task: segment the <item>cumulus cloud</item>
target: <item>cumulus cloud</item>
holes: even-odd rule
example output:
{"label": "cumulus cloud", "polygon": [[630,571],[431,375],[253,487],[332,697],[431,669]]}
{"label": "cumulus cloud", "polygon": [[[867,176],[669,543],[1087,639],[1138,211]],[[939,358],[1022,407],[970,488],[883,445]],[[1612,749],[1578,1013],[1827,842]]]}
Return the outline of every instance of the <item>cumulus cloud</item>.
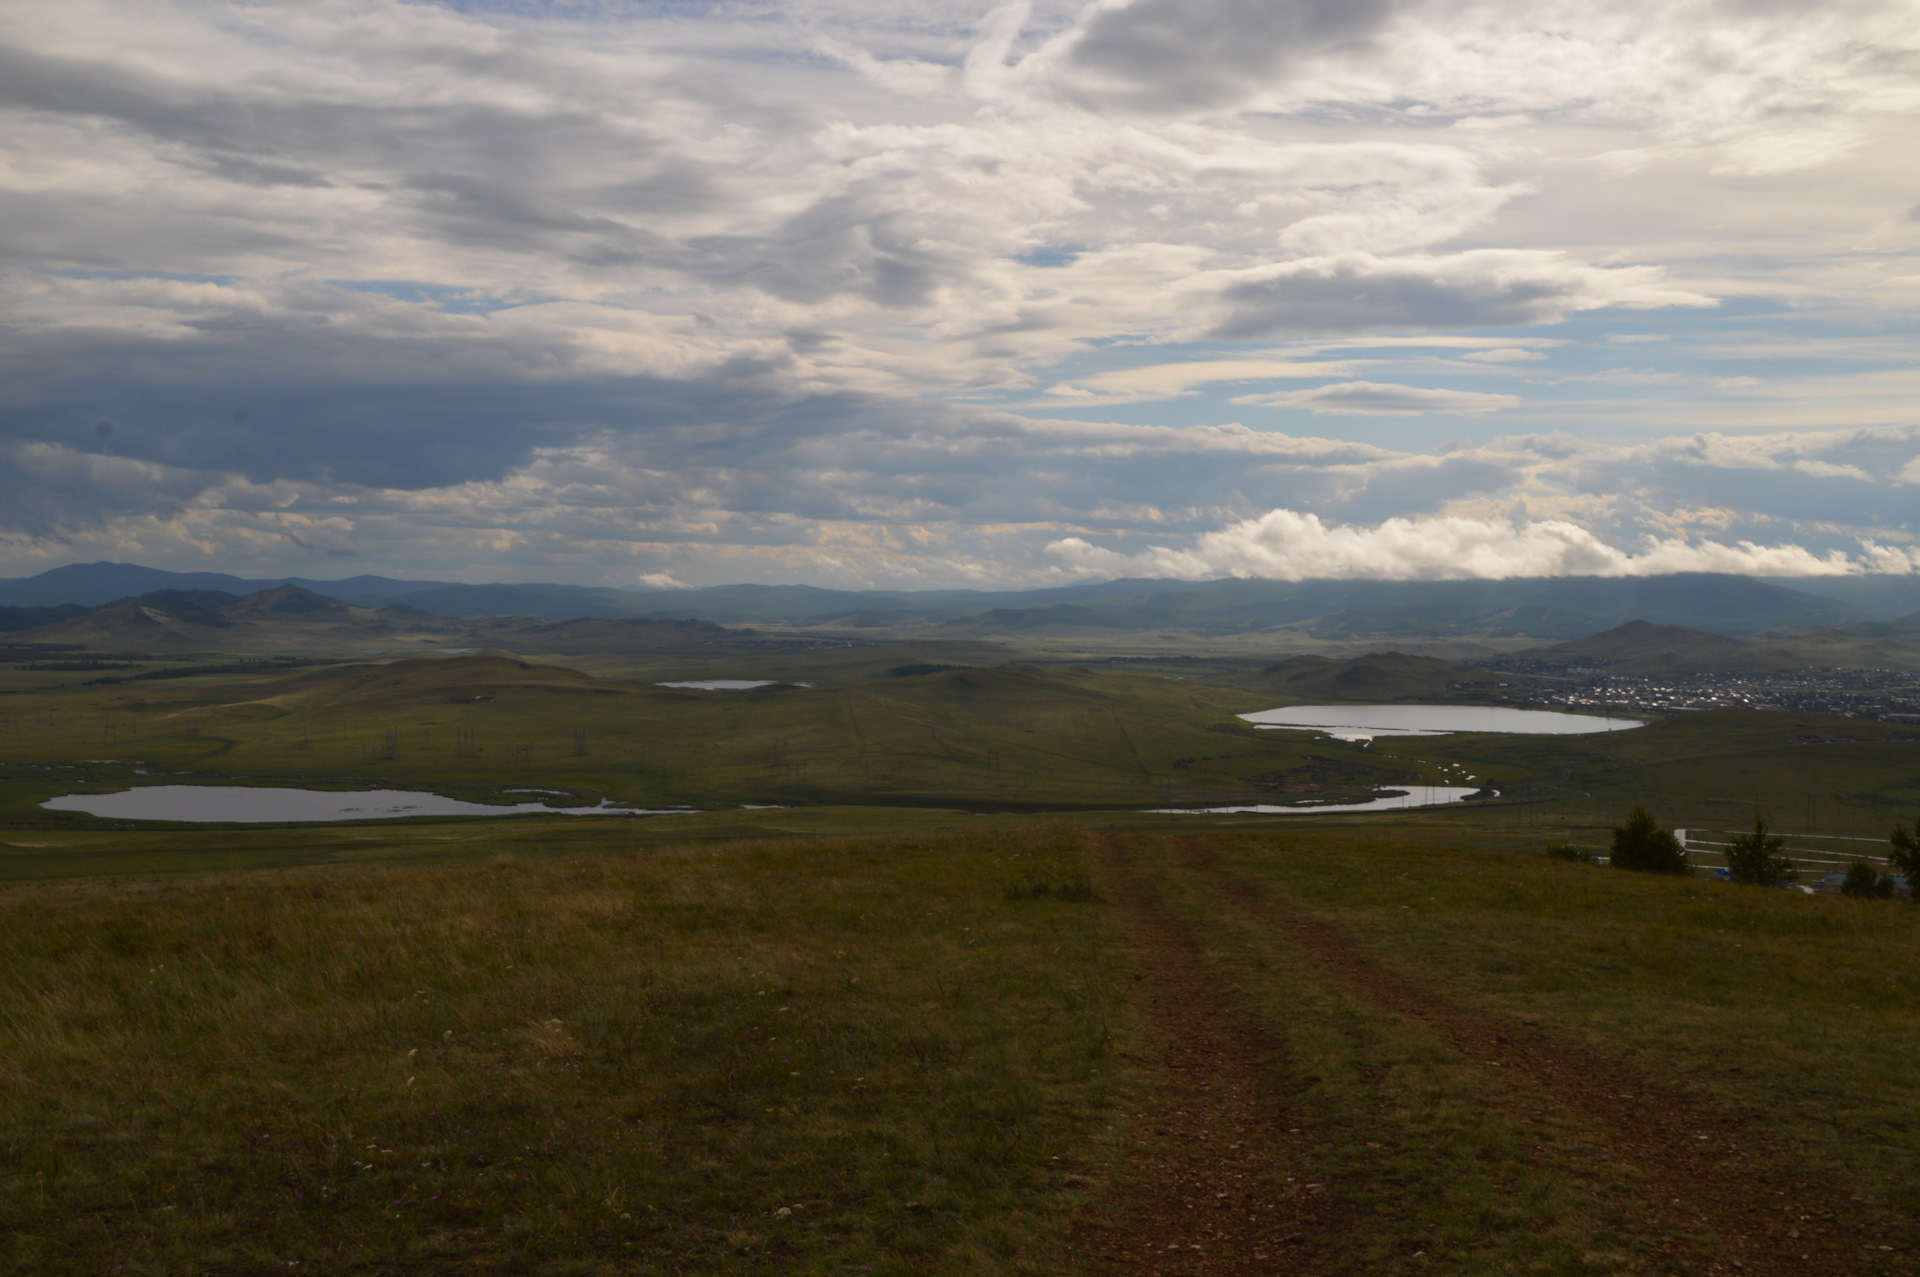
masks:
{"label": "cumulus cloud", "polygon": [[1774,576],[1809,576],[1920,571],[1920,554],[1866,542],[1856,558],[1836,549],[1822,556],[1796,545],[1722,544],[1710,541],[1648,540],[1635,552],[1608,545],[1583,527],[1557,520],[1517,523],[1509,520],[1449,517],[1393,518],[1372,526],[1328,524],[1314,514],[1278,509],[1204,535],[1189,551],[1156,547],[1129,555],[1102,548],[1079,538],[1063,538],[1047,548],[1061,562],[1087,574],[1201,579],[1227,576],[1287,580],[1338,578],[1421,580],[1569,576],[1641,576],[1685,572],[1745,573]]}
{"label": "cumulus cloud", "polygon": [[1427,413],[1478,415],[1512,407],[1521,402],[1517,395],[1427,388],[1363,381],[1352,381],[1293,391],[1236,397],[1234,403],[1279,408],[1301,408],[1317,414],[1410,416]]}
{"label": "cumulus cloud", "polygon": [[[729,572],[940,583],[1057,578],[1053,541],[1186,543],[1281,506],[1354,527],[1522,500],[1621,546],[1709,508],[1729,541],[1908,544],[1912,391],[1899,342],[1863,340],[1911,305],[1910,202],[1899,164],[1920,131],[1920,25],[1910,4],[1845,3],[1808,13],[1745,3],[1499,5],[1467,0],[1038,0],[983,9],[937,0],[540,8],[346,0],[247,4],[0,1],[0,525],[16,565],[59,556],[277,556],[282,571],[342,562],[375,571],[715,580]],[[1785,433],[1777,371],[1744,360],[1770,349],[1847,368],[1796,393],[1796,418],[1869,423],[1860,437]],[[1231,396],[1317,414],[1312,438],[1227,424]],[[1646,343],[1649,367],[1611,372],[1583,360],[1599,329]],[[1793,298],[1712,344],[1695,338],[1733,297]],[[1702,426],[1706,371],[1753,374]],[[1440,453],[1411,442],[1429,424],[1465,440]],[[1770,176],[1821,165],[1819,186]],[[1818,313],[1824,347],[1793,316]]]}

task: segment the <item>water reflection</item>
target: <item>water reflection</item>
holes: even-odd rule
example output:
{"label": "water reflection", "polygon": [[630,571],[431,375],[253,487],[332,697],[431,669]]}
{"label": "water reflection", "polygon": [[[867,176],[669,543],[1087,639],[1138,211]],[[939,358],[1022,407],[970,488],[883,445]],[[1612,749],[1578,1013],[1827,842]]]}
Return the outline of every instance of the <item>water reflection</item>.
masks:
{"label": "water reflection", "polygon": [[1412,786],[1405,790],[1396,790],[1362,802],[1294,805],[1258,804],[1215,807],[1154,809],[1156,814],[1278,814],[1301,815],[1410,809],[1456,803],[1482,791],[1471,787],[1433,786]]}
{"label": "water reflection", "polygon": [[52,811],[75,811],[110,819],[204,823],[267,823],[383,820],[422,816],[506,816],[522,814],[617,815],[677,814],[691,809],[654,810],[617,806],[605,799],[598,806],[554,807],[535,802],[496,805],[463,801],[428,792],[396,791],[315,791],[287,788],[196,785],[154,785],[105,794],[73,794],[52,798],[39,805]]}
{"label": "water reflection", "polygon": [[1459,705],[1304,705],[1237,715],[1257,727],[1321,731],[1340,739],[1363,740],[1379,736],[1420,736],[1459,732],[1485,732],[1527,734],[1585,734],[1627,730],[1644,725],[1643,720],[1491,706]]}

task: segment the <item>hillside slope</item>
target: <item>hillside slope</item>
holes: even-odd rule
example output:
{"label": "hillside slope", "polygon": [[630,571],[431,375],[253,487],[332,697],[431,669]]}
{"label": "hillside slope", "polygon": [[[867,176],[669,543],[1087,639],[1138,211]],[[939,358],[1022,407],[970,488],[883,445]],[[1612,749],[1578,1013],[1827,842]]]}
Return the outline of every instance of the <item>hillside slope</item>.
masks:
{"label": "hillside slope", "polygon": [[1434,658],[1382,651],[1343,661],[1310,655],[1293,657],[1240,681],[1238,686],[1303,700],[1375,702],[1442,699],[1461,694],[1461,684],[1484,684],[1490,679],[1487,673]]}

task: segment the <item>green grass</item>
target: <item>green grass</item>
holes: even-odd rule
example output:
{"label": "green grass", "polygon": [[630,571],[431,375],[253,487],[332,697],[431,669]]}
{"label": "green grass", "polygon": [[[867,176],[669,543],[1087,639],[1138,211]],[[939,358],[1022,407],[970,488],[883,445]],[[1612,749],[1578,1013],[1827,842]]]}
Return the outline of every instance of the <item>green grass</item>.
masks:
{"label": "green grass", "polygon": [[[1152,1134],[1156,1053],[1130,930],[1079,829],[981,821],[960,831],[634,849],[627,826],[546,821],[197,835],[269,859],[282,839],[337,838],[336,864],[254,871],[16,883],[0,888],[0,1255],[20,1273],[328,1271],[711,1272],[1071,1272],[1068,1225],[1096,1211],[1121,1149]],[[1477,1014],[1533,1020],[1555,1040],[1632,1066],[1746,1116],[1877,1243],[1920,1243],[1920,1153],[1909,1130],[1920,1093],[1914,966],[1920,908],[1643,876],[1484,849],[1426,830],[1395,837],[1249,831],[1208,836],[1223,863],[1294,913],[1338,927],[1364,954]],[[1158,833],[1127,834],[1138,871],[1242,1002],[1285,1047],[1266,1067],[1312,1135],[1305,1172],[1339,1196],[1347,1272],[1659,1272],[1664,1241],[1590,1123],[1552,1093],[1459,1051],[1429,1023],[1371,1001],[1287,933],[1238,911]]]}
{"label": "green grass", "polygon": [[1114,1071],[1112,1038],[1128,1031],[1105,906],[1015,889],[1025,882],[1085,879],[1084,838],[1035,829],[983,845],[931,839],[498,862],[455,867],[312,870],[177,879],[132,887],[12,887],[0,899],[0,1231],[17,1272],[342,1270],[406,1259],[437,1272],[490,1263],[525,1272],[842,1271],[914,1269],[936,1256],[947,1271],[1039,1271],[1053,1215],[1074,1200],[1063,1169],[1097,1147]]}
{"label": "green grass", "polygon": [[[494,659],[426,660],[255,675],[224,674],[102,687],[46,687],[43,674],[19,674],[0,704],[0,824],[81,831],[91,818],[43,812],[37,802],[73,788],[118,788],[179,771],[194,779],[341,787],[402,786],[487,800],[515,787],[562,788],[591,803],[604,795],[649,806],[687,804],[719,813],[770,801],[863,813],[882,807],[1015,812],[1121,810],[1214,800],[1364,793],[1376,786],[1473,776],[1534,800],[1522,808],[1455,809],[1418,818],[1428,825],[1504,837],[1598,843],[1624,811],[1644,803],[1666,824],[1715,829],[1743,822],[1758,800],[1784,830],[1883,837],[1894,821],[1920,813],[1920,742],[1910,726],[1800,714],[1721,711],[1657,720],[1640,730],[1586,737],[1453,736],[1380,740],[1367,749],[1304,732],[1256,731],[1233,716],[1275,700],[1218,668],[1186,676],[1155,668],[1004,665],[893,679],[886,669],[910,652],[851,648],[822,652],[576,659],[618,679],[567,667]],[[810,676],[819,686],[724,694],[662,689],[651,680],[670,674]],[[870,832],[871,816],[858,814],[846,829]],[[738,832],[727,815],[706,823]]]}
{"label": "green grass", "polygon": [[[1877,1236],[1907,1250],[1920,1240],[1920,1152],[1910,1119],[1920,1102],[1920,908],[1906,901],[1868,902],[1617,871],[1556,860],[1378,840],[1244,836],[1211,839],[1228,864],[1296,912],[1336,924],[1380,962],[1476,1012],[1541,1023],[1550,1038],[1614,1060],[1752,1119],[1804,1178],[1828,1185]],[[1620,1252],[1621,1204],[1608,1179],[1594,1176],[1596,1141],[1565,1108],[1522,1088],[1504,1104],[1489,1097],[1497,1077],[1446,1046],[1423,1022],[1363,1004],[1288,938],[1227,911],[1174,856],[1160,856],[1160,884],[1210,934],[1220,964],[1298,1042],[1328,1121],[1363,1113],[1400,1157],[1370,1175],[1421,1189],[1407,1208],[1424,1227],[1478,1230],[1486,1272],[1510,1261],[1576,1272],[1575,1255]],[[1366,1155],[1347,1141],[1329,1151],[1330,1173]],[[1531,1140],[1505,1111],[1527,1113],[1542,1135]],[[1548,1220],[1553,1227],[1528,1231],[1521,1220]]]}

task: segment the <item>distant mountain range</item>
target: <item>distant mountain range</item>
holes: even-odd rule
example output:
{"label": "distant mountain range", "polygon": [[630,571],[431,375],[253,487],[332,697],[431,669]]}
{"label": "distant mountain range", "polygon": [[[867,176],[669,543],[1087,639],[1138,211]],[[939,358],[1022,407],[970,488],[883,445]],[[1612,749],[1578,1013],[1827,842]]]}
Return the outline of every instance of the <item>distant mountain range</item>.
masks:
{"label": "distant mountain range", "polygon": [[89,608],[78,605],[20,608],[0,606],[0,632],[8,643],[99,651],[160,652],[327,650],[377,643],[376,653],[448,646],[530,648],[543,652],[577,652],[697,646],[753,635],[751,630],[727,629],[705,621],[638,618],[587,618],[554,623],[526,617],[463,619],[441,617],[401,604],[360,608],[289,583],[244,595],[212,589],[163,589]]}
{"label": "distant mountain range", "polygon": [[[1920,611],[1920,578],[1883,576],[1782,581],[1711,573],[1631,578],[1549,578],[1459,581],[1118,580],[1022,591],[844,591],[805,586],[734,585],[682,590],[621,589],[548,584],[466,584],[360,576],[334,581],[287,577],[250,579],[219,573],[175,573],[143,566],[102,562],[58,568],[34,577],[0,581],[0,609],[95,607],[160,591],[215,591],[238,597],[289,584],[359,608],[403,607],[445,618],[520,617],[544,620],[697,618],[722,624],[775,624],[922,632],[927,638],[1167,629],[1217,634],[1293,629],[1315,638],[1358,639],[1461,635],[1566,639],[1585,637],[1634,619],[1737,636],[1777,629],[1884,622]],[[31,617],[36,627],[63,618],[44,610]],[[28,628],[23,614],[0,622],[11,628]]]}

